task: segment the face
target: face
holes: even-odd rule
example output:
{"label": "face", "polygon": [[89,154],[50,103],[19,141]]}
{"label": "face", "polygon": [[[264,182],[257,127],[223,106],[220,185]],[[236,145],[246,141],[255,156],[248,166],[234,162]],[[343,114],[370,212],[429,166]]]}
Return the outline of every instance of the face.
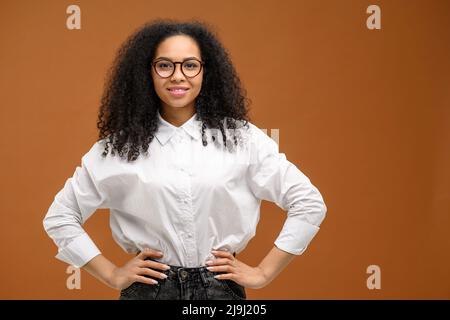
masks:
{"label": "face", "polygon": [[[194,108],[195,99],[198,95],[200,91],[202,83],[204,71],[202,67],[200,74],[192,78],[186,77],[181,70],[181,64],[175,64],[175,71],[171,77],[163,78],[157,74],[152,65],[151,73],[156,93],[161,100],[162,108]],[[181,62],[187,58],[195,58],[202,62],[199,48],[194,39],[184,35],[176,35],[168,38],[160,43],[155,53],[154,61],[163,57],[175,62]],[[187,91],[177,91],[168,89],[177,86],[183,87]]]}

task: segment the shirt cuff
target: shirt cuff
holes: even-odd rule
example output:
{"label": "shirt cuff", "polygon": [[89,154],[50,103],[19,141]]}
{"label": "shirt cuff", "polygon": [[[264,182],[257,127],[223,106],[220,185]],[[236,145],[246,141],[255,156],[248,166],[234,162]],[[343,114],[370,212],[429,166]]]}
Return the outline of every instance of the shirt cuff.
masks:
{"label": "shirt cuff", "polygon": [[72,240],[67,246],[62,249],[59,249],[58,253],[55,257],[60,260],[74,266],[74,267],[79,268],[83,266],[93,258],[101,253],[98,248],[92,240],[87,233],[83,233]]}
{"label": "shirt cuff", "polygon": [[311,241],[318,232],[320,228],[316,226],[306,222],[295,219],[290,219],[289,223],[285,223],[282,230],[280,234],[274,243],[278,248],[289,253],[296,255],[301,255],[306,249]]}

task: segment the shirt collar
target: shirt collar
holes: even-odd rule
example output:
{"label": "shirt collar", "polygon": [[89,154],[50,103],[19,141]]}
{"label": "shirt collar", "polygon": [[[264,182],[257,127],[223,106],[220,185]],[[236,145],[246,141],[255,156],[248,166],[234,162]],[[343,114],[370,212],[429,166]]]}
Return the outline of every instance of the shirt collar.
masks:
{"label": "shirt collar", "polygon": [[179,127],[177,127],[163,119],[158,109],[157,113],[158,121],[158,128],[155,135],[159,142],[163,145],[173,136],[177,129],[180,130],[180,128],[186,132],[196,140],[200,138],[200,129],[201,121],[195,119],[196,113],[189,119]]}

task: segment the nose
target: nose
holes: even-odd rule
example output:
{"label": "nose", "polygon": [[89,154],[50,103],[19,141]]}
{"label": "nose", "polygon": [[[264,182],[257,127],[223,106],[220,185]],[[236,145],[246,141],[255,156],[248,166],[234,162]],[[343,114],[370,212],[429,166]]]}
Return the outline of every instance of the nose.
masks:
{"label": "nose", "polygon": [[178,63],[174,65],[175,70],[172,76],[172,80],[179,80],[184,78],[184,74],[182,72],[182,65]]}

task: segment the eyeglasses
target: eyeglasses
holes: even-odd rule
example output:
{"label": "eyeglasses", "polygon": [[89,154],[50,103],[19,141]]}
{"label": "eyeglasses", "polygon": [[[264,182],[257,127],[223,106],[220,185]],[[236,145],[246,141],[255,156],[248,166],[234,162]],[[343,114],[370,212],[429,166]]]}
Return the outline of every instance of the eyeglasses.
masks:
{"label": "eyeglasses", "polygon": [[160,59],[153,62],[152,64],[155,71],[160,77],[165,78],[171,77],[175,73],[176,64],[180,64],[182,73],[188,78],[192,78],[196,76],[201,72],[204,62],[194,58],[190,58],[181,62],[174,62],[170,60],[166,59]]}

